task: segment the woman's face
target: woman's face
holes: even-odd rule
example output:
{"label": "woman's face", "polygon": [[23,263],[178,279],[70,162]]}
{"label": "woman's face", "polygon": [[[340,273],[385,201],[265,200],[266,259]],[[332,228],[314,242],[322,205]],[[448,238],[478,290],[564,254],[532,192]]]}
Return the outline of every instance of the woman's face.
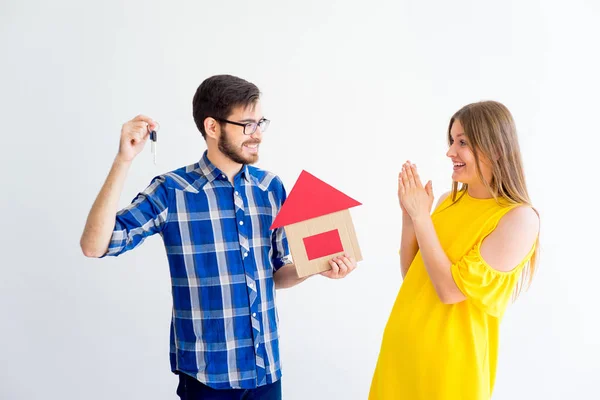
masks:
{"label": "woman's face", "polygon": [[[450,131],[451,138],[449,151],[445,154],[453,161],[453,170],[452,179],[454,181],[473,186],[481,185],[482,183],[477,174],[477,163],[475,159],[471,145],[468,141],[461,123],[459,120],[455,120]],[[490,182],[492,177],[491,166],[489,162],[481,153],[479,156],[479,165],[485,179]]]}

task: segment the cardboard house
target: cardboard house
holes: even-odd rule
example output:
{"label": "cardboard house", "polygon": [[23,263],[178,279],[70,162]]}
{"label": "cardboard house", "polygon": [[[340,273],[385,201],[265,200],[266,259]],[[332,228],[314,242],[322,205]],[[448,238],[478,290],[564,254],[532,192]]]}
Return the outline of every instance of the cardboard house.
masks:
{"label": "cardboard house", "polygon": [[362,204],[353,199],[307,172],[303,170],[273,223],[271,229],[284,227],[293,259],[299,278],[330,270],[329,261],[334,257],[345,253],[349,257],[354,258],[357,262],[363,260],[349,209]]}

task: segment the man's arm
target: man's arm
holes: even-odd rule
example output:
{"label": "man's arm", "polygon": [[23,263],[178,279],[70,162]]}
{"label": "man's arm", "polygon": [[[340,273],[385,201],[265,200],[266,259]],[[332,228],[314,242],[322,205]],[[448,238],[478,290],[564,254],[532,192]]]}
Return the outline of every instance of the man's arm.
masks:
{"label": "man's arm", "polygon": [[83,233],[80,240],[80,245],[84,255],[87,257],[100,257],[106,253],[115,224],[115,219],[118,203],[131,162],[120,159],[118,155],[114,161],[110,172],[89,213]]}
{"label": "man's arm", "polygon": [[275,271],[274,275],[275,289],[283,289],[290,288],[302,282],[308,278],[308,277],[299,278],[297,273],[295,264],[287,264]]}
{"label": "man's arm", "polygon": [[149,131],[155,129],[156,125],[151,118],[140,115],[122,126],[119,150],[108,176],[89,213],[83,233],[80,240],[80,244],[83,254],[88,257],[102,257],[107,251],[115,223],[118,202],[132,161],[143,148],[149,136]]}
{"label": "man's arm", "polygon": [[[302,278],[298,277],[295,264],[286,264],[274,272],[275,289],[283,289],[292,287],[306,280],[308,276]],[[331,269],[320,274],[330,279],[340,279],[345,277],[354,270],[357,266],[356,262],[352,258],[348,258],[345,256],[338,256],[329,261]]]}

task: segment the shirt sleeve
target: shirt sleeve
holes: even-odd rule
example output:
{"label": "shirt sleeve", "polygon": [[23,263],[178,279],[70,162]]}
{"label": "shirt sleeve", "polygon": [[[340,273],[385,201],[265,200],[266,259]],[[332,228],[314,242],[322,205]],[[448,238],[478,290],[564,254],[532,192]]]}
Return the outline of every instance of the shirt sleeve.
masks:
{"label": "shirt sleeve", "polygon": [[273,235],[273,255],[272,262],[274,271],[276,271],[285,265],[292,263],[289,253],[288,243],[285,234],[284,228],[282,227],[274,230]]}
{"label": "shirt sleeve", "polygon": [[521,272],[523,263],[517,268],[507,272],[498,271],[494,269],[485,262],[481,255],[480,249],[481,243],[479,243],[458,261],[451,266],[451,270],[453,278],[461,292],[473,303],[483,311],[494,317],[501,317],[510,302]]}
{"label": "shirt sleeve", "polygon": [[[273,251],[272,256],[272,264],[275,272],[284,265],[292,263],[287,238],[285,232],[284,227],[280,227],[273,230],[271,238]],[[286,192],[282,182],[277,178],[276,194],[280,200],[278,206],[278,213],[286,199]]]}
{"label": "shirt sleeve", "polygon": [[134,198],[130,205],[119,211],[116,216],[115,226],[112,235],[107,252],[102,256],[117,256],[138,246],[148,237],[161,231],[166,223],[168,212],[168,191],[165,184],[165,178],[161,176],[153,179],[148,187]]}

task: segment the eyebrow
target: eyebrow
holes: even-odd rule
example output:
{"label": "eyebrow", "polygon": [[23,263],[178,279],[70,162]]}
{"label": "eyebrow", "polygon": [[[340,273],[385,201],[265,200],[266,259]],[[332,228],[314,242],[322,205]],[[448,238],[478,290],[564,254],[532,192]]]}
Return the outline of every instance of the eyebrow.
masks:
{"label": "eyebrow", "polygon": [[260,118],[259,117],[258,121],[250,118],[244,119],[239,122],[251,122],[255,123],[265,118],[264,117],[264,116]]}
{"label": "eyebrow", "polygon": [[[464,136],[464,133],[460,133],[456,135],[456,138],[463,136]],[[450,135],[451,137],[453,136],[451,135]]]}

